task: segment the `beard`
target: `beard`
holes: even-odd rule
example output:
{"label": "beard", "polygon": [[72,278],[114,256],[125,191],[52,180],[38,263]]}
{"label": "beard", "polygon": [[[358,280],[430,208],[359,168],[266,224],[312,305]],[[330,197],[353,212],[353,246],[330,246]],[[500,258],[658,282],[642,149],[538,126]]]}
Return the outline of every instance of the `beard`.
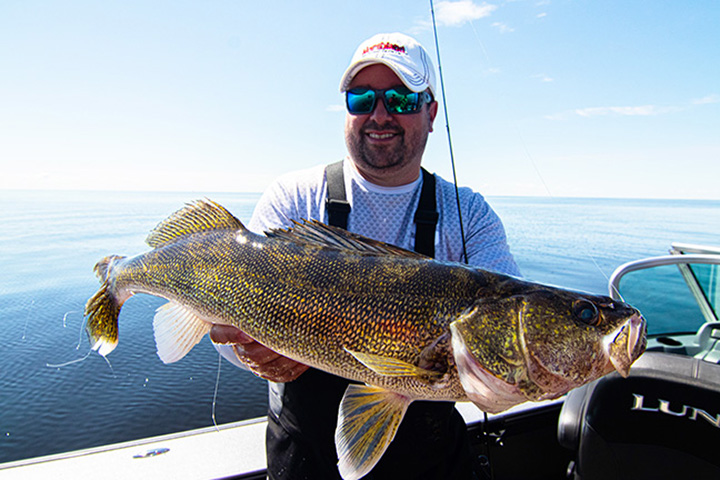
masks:
{"label": "beard", "polygon": [[[420,131],[413,135],[409,135],[402,127],[395,125],[380,125],[375,122],[367,122],[360,130],[346,129],[346,142],[349,153],[354,160],[368,168],[375,170],[388,170],[402,167],[421,157],[428,138],[428,131]],[[371,144],[368,139],[367,132],[371,130],[391,132],[396,135],[395,141],[383,146]]]}

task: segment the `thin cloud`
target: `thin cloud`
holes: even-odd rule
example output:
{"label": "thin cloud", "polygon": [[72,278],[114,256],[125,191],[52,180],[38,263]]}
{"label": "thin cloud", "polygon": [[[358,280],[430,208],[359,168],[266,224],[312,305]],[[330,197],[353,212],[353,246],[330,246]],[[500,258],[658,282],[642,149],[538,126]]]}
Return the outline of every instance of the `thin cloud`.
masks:
{"label": "thin cloud", "polygon": [[485,3],[479,5],[470,0],[460,0],[458,1],[443,1],[436,4],[435,9],[436,20],[439,25],[446,26],[456,27],[475,20],[488,16],[499,7]]}
{"label": "thin cloud", "polygon": [[540,79],[540,81],[545,82],[552,82],[555,80],[554,79],[543,73],[539,73],[541,74],[537,74],[531,75],[531,79],[532,78]]}
{"label": "thin cloud", "polygon": [[[459,27],[465,24],[481,18],[487,17],[499,7],[495,5],[485,3],[477,4],[471,0],[459,0],[457,1],[442,1],[435,4],[435,18],[438,25],[449,27]],[[430,19],[417,20],[415,26],[410,29],[409,33],[414,34],[418,34],[434,27]]]}
{"label": "thin cloud", "polygon": [[704,97],[691,100],[682,104],[671,106],[644,105],[636,106],[617,106],[597,107],[581,108],[544,116],[544,118],[551,120],[564,120],[576,116],[584,117],[585,118],[607,116],[635,116],[642,117],[655,116],[685,111],[704,105],[720,103],[720,94],[711,94]]}
{"label": "thin cloud", "polygon": [[601,107],[597,107],[577,109],[573,112],[578,115],[584,117],[589,117],[613,115],[628,116],[653,116],[668,113],[679,109],[675,107],[660,107],[653,105],[644,105],[642,106],[623,106]]}
{"label": "thin cloud", "polygon": [[497,29],[498,29],[501,34],[514,32],[514,28],[510,27],[507,25],[501,22],[495,22],[491,24],[491,26]]}
{"label": "thin cloud", "polygon": [[697,105],[709,104],[720,103],[720,95],[716,94],[713,94],[706,96],[699,99],[692,100],[692,104]]}
{"label": "thin cloud", "polygon": [[618,106],[596,107],[580,108],[543,116],[547,120],[566,120],[573,117],[579,117],[588,118],[608,116],[645,117],[656,116],[688,110],[691,106],[687,105],[683,106],[668,106],[646,105],[638,106]]}

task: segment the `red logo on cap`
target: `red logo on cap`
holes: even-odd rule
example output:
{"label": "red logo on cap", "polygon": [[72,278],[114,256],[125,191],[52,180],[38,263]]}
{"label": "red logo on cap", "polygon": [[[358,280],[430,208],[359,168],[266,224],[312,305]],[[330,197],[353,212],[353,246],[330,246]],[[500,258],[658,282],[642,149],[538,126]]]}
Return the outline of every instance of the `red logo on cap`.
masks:
{"label": "red logo on cap", "polygon": [[382,42],[368,47],[363,50],[362,55],[364,55],[372,51],[379,50],[390,50],[394,51],[398,53],[406,53],[405,47],[387,42]]}

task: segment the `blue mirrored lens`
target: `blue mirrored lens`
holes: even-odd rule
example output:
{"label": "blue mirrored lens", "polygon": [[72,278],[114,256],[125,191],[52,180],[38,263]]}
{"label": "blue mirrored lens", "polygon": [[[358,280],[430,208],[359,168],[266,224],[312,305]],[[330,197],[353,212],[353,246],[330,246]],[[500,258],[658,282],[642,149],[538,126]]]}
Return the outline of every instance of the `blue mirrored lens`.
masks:
{"label": "blue mirrored lens", "polygon": [[353,114],[368,114],[372,112],[374,108],[376,99],[376,95],[374,90],[364,89],[354,89],[346,92],[346,100],[348,111]]}
{"label": "blue mirrored lens", "polygon": [[384,90],[373,90],[365,88],[358,88],[350,90],[346,92],[346,103],[348,110],[351,114],[370,114],[374,110],[378,95],[382,95],[383,103],[388,113],[393,114],[404,114],[418,112],[424,103],[431,101],[431,96],[425,92],[417,93],[402,87],[396,87]]}
{"label": "blue mirrored lens", "polygon": [[405,92],[400,92],[395,89],[389,89],[384,92],[385,107],[390,114],[401,114],[414,112],[418,110],[420,106],[420,94],[411,91]]}

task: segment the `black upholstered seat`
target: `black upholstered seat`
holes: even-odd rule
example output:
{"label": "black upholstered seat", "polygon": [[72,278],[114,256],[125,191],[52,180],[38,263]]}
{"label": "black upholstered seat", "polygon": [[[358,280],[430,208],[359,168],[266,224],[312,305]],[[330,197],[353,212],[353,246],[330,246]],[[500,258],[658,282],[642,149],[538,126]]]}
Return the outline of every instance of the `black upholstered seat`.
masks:
{"label": "black upholstered seat", "polygon": [[577,480],[608,479],[720,479],[720,366],[690,357],[664,353],[647,352],[633,365],[629,378],[623,378],[614,373],[570,393],[561,411],[558,429],[558,438],[561,444],[575,452],[575,460],[569,477]]}

